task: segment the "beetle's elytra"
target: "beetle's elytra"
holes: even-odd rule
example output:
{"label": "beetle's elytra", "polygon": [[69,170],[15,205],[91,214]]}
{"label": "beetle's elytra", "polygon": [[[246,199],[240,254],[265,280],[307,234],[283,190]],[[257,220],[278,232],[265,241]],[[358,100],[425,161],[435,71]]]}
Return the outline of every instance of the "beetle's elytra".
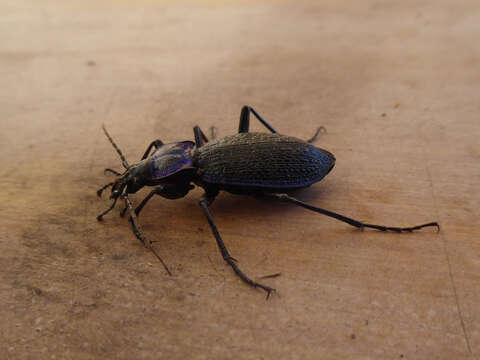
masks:
{"label": "beetle's elytra", "polygon": [[[194,127],[195,142],[187,141],[165,144],[160,140],[156,140],[151,143],[138,163],[129,165],[124,156],[104,127],[105,134],[121,158],[125,170],[122,174],[110,168],[104,169],[116,175],[116,180],[105,185],[96,192],[100,196],[107,187],[112,187],[110,198],[114,200],[110,207],[98,216],[98,220],[113,209],[118,199],[122,198],[126,203],[122,215],[128,210],[134,234],[153,252],[162,263],[169,274],[169,270],[141,229],[137,217],[147,202],[156,194],[172,200],[183,197],[196,185],[202,187],[205,192],[199,203],[206,216],[222,256],[240,278],[249,285],[263,289],[267,292],[267,298],[274,289],[268,286],[252,280],[239,269],[234,258],[229,253],[219,233],[209,210],[209,206],[220,191],[275,199],[291,203],[347,223],[358,228],[372,228],[384,231],[409,232],[426,227],[439,227],[437,221],[410,227],[392,227],[363,223],[357,220],[320,208],[305,203],[288,195],[289,191],[309,186],[319,181],[331,171],[335,164],[335,156],[329,152],[311,145],[323,127],[319,128],[312,139],[304,141],[288,136],[281,135],[252,108],[244,105],[240,114],[239,133],[210,142],[198,126]],[[134,210],[128,195],[136,192],[145,186],[155,186]],[[249,124],[251,112],[272,133],[249,133]]]}
{"label": "beetle's elytra", "polygon": [[236,187],[240,193],[282,189],[285,190],[306,187],[322,179],[333,167],[335,163],[335,159],[333,155],[325,150],[319,149],[308,143],[292,137],[277,134],[257,133],[241,133],[208,143],[195,150],[193,157],[194,164],[203,171],[199,179],[206,183],[219,185],[221,189],[229,190]]}

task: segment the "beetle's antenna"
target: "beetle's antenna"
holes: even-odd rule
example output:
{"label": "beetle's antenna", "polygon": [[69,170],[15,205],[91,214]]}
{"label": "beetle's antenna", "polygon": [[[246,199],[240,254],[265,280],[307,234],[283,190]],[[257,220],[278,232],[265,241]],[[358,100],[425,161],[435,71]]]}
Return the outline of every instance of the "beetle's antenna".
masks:
{"label": "beetle's antenna", "polygon": [[129,199],[128,194],[124,191],[122,195],[125,201],[126,206],[130,213],[130,217],[132,224],[134,233],[136,237],[140,239],[147,248],[150,249],[162,264],[168,274],[172,277],[172,274],[162,259],[155,250],[152,245],[151,241],[146,238],[141,229],[136,216],[135,212]]}
{"label": "beetle's antenna", "polygon": [[122,165],[127,169],[129,168],[128,162],[126,160],[123,154],[112,138],[107,131],[104,124],[102,124],[102,128],[105,134],[115,149],[119,155],[122,161]]}

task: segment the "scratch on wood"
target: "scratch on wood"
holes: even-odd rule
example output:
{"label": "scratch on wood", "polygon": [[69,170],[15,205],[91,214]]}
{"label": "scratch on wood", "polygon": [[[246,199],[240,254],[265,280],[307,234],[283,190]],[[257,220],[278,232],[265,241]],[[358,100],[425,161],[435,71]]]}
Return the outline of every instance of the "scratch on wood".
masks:
{"label": "scratch on wood", "polygon": [[[440,234],[447,263],[449,276],[453,291],[457,309],[467,348],[469,353],[473,353],[472,352],[467,332],[460,305],[456,288],[455,282],[453,276],[452,268],[450,258],[447,247],[447,241],[443,230]],[[436,218],[439,219],[439,215],[435,193],[434,189],[433,182],[429,168],[427,163],[426,168],[427,175],[430,185],[435,211]]]}

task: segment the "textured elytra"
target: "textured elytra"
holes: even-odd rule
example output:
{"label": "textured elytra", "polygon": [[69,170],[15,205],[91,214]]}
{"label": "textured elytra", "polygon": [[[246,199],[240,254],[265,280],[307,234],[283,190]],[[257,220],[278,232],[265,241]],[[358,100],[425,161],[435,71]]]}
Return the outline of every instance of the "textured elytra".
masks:
{"label": "textured elytra", "polygon": [[201,180],[208,183],[217,184],[243,185],[270,188],[293,188],[307,186],[322,179],[332,168],[335,162],[334,156],[327,151],[315,147],[301,140],[291,137],[277,134],[259,133],[241,133],[209,142],[194,152],[194,163],[201,171]]}

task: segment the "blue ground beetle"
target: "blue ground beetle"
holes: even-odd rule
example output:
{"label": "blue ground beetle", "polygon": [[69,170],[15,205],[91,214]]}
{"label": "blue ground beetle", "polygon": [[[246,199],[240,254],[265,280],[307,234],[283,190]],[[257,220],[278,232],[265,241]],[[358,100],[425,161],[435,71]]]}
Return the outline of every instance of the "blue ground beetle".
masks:
{"label": "blue ground beetle", "polygon": [[[243,281],[253,287],[265,290],[268,297],[274,289],[251,279],[240,270],[235,259],[229,253],[218,231],[210,212],[209,207],[221,190],[233,193],[274,199],[291,203],[344,222],[358,228],[374,228],[382,231],[409,232],[426,227],[439,227],[437,221],[410,227],[390,227],[364,223],[328,210],[309,205],[287,194],[290,191],[309,186],[325,177],[334,168],[335,156],[329,152],[311,145],[323,127],[320,127],[312,138],[306,141],[300,140],[293,137],[281,135],[256,112],[252,107],[244,106],[241,111],[238,134],[216,140],[212,137],[210,141],[198,126],[193,127],[195,142],[185,141],[165,144],[160,140],[153,141],[148,147],[138,163],[129,165],[121,151],[103,126],[105,134],[121,158],[125,171],[121,173],[109,168],[104,170],[117,175],[116,180],[105,185],[97,191],[99,197],[106,188],[111,187],[111,198],[113,202],[109,208],[98,216],[97,220],[102,220],[103,216],[113,209],[118,199],[122,198],[125,202],[125,207],[121,213],[122,217],[128,209],[133,231],[137,238],[156,255],[170,275],[169,270],[141,229],[137,217],[145,205],[155,194],[170,199],[183,198],[196,185],[206,190],[199,203],[208,221],[223,258]],[[145,186],[155,187],[134,210],[128,195],[136,192]],[[249,128],[251,112],[271,133],[250,133]]]}

